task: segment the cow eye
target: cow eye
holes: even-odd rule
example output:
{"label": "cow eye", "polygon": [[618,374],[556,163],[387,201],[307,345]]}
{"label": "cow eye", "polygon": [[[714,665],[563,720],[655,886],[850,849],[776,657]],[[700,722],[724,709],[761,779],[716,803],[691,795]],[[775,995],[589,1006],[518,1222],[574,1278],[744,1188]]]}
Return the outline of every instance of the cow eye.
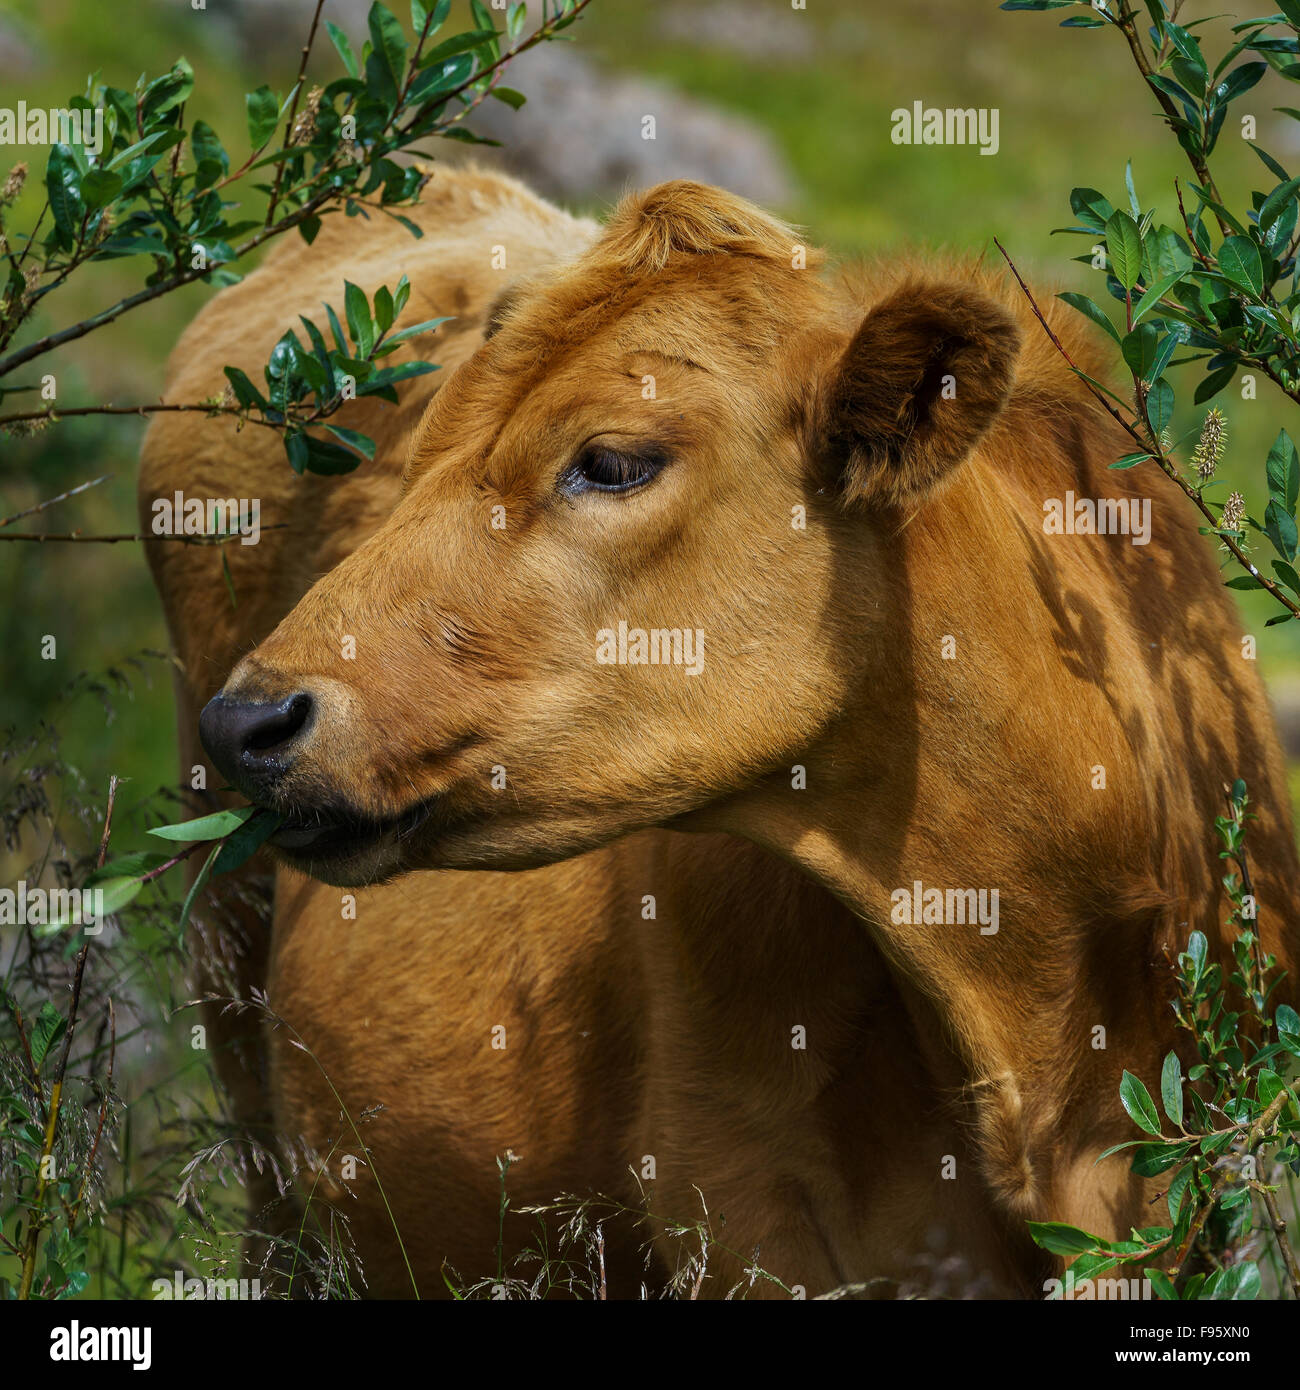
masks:
{"label": "cow eye", "polygon": [[590,446],[582,451],[561,477],[561,486],[569,493],[588,491],[625,492],[645,484],[655,477],[667,461],[660,457],[626,453],[602,446]]}

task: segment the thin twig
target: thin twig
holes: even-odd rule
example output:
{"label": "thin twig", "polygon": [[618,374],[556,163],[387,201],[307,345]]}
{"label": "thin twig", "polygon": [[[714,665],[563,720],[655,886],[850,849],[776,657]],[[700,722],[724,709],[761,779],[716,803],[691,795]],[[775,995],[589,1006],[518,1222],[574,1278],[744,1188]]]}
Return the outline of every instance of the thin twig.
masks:
{"label": "thin twig", "polygon": [[[242,416],[244,407],[201,403],[159,403],[125,406],[95,406],[60,409],[56,407],[0,417],[0,427],[32,421],[47,420],[54,424],[64,418],[101,415],[118,416],[138,415],[144,417],[157,413],[200,413],[213,418],[224,415]],[[254,425],[279,430],[284,427],[280,424],[250,416],[242,417]]]}
{"label": "thin twig", "polygon": [[[22,541],[40,543],[100,543],[111,544],[127,542],[169,542],[200,546],[224,545],[243,538],[241,532],[218,535],[137,534],[133,533],[106,535],[85,535],[78,531],[69,533],[0,533],[0,542],[11,542]],[[287,528],[288,523],[278,523],[260,527],[262,531]]]}
{"label": "thin twig", "polygon": [[1218,519],[1196,489],[1187,482],[1166,455],[1158,439],[1145,439],[1135,426],[1124,417],[1076,364],[1042,313],[1035,298],[1005,249],[995,236],[994,243],[1006,261],[1038,321],[1057,350],[1093,396],[1137,444],[1143,452],[1153,457],[1161,469],[1189,498],[1220,536],[1225,546],[1249,574],[1280,603],[1295,615],[1300,616],[1300,605],[1286,596],[1276,583],[1263,574],[1247,557],[1230,535],[1223,532]]}
{"label": "thin twig", "polygon": [[1287,1222],[1283,1217],[1278,1206],[1274,1189],[1260,1182],[1250,1184],[1260,1195],[1269,1218],[1277,1246],[1282,1256],[1293,1296],[1300,1301],[1300,1265],[1289,1241]]}
{"label": "thin twig", "polygon": [[0,528],[5,527],[20,519],[43,511],[56,504],[86,491],[113,478],[114,474],[108,474],[79,485],[67,491],[0,520]]}
{"label": "thin twig", "polygon": [[[308,35],[302,50],[300,64],[281,148],[282,152],[287,151],[293,144],[293,131],[300,99],[305,81],[305,75],[310,53],[313,46],[325,0],[317,0]],[[277,164],[264,226],[269,227],[272,223],[279,198],[284,168],[287,160],[280,160]]]}

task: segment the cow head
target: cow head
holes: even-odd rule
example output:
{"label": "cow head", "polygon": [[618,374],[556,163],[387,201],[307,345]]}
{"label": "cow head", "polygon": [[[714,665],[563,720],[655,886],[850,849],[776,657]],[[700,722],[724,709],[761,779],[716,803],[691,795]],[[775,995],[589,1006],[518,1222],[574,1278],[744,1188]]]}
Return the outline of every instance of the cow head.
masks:
{"label": "cow head", "polygon": [[[672,182],[623,203],[597,242],[574,263],[508,292],[483,346],[438,391],[413,442],[401,501],[382,528],[316,586],[233,674],[202,716],[201,735],[217,767],[253,801],[287,817],[273,843],[285,860],[333,883],[360,883],[418,867],[525,867],[569,856],[641,826],[690,823],[690,814],[740,796],[814,745],[887,645],[872,591],[874,549],[961,463],[1002,408],[1010,387],[1019,334],[1004,309],[966,280],[900,279],[870,306],[825,281],[794,233],[743,201],[698,185]],[[859,558],[850,575],[840,562],[846,549]]]}

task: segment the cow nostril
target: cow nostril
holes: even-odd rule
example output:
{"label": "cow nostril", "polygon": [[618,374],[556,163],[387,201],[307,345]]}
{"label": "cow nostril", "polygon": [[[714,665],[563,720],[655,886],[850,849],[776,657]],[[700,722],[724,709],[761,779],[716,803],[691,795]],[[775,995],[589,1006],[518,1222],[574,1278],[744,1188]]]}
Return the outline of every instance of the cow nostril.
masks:
{"label": "cow nostril", "polygon": [[304,692],[293,696],[286,702],[268,714],[264,720],[251,726],[245,735],[244,752],[262,752],[290,741],[305,725],[312,709],[312,698]]}
{"label": "cow nostril", "polygon": [[275,703],[234,702],[219,694],[202,711],[199,726],[200,739],[216,767],[235,785],[241,785],[241,775],[255,774],[260,787],[269,775],[277,775],[283,771],[277,760],[310,723],[314,710],[314,701],[307,692],[298,692]]}

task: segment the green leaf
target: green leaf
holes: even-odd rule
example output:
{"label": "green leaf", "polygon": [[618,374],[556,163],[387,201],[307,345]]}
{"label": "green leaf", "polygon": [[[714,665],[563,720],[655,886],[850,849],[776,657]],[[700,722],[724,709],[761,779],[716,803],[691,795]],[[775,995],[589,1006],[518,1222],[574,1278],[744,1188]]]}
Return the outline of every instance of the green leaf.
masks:
{"label": "green leaf", "polygon": [[497,37],[494,29],[478,28],[457,35],[432,48],[422,55],[419,65],[422,69],[430,67],[451,57],[470,52]]}
{"label": "green leaf", "polygon": [[1188,334],[1183,325],[1177,324],[1164,338],[1158,347],[1151,371],[1151,380],[1157,380],[1162,377],[1178,347],[1187,340]]}
{"label": "green leaf", "polygon": [[268,403],[242,370],[228,366],[223,369],[239,404],[244,407],[254,407],[265,409]]}
{"label": "green leaf", "polygon": [[1107,221],[1113,216],[1115,210],[1109,201],[1097,190],[1089,188],[1076,188],[1071,191],[1069,200],[1072,210],[1078,218],[1092,229],[1099,232],[1103,231]]}
{"label": "green leaf", "polygon": [[287,456],[293,470],[300,475],[304,473],[308,458],[307,435],[300,429],[287,432],[284,437],[284,442]]}
{"label": "green leaf", "polygon": [[270,139],[278,125],[279,100],[267,85],[263,85],[253,92],[246,95],[246,111],[250,143],[253,150],[260,150]]}
{"label": "green leaf", "polygon": [[345,443],[357,450],[368,459],[374,459],[376,446],[374,440],[364,433],[327,423],[324,427]]}
{"label": "green leaf", "polygon": [[1165,1057],[1162,1069],[1161,1086],[1162,1103],[1166,1116],[1176,1125],[1181,1127],[1183,1119],[1183,1082],[1180,1062],[1176,1053],[1171,1050]]}
{"label": "green leaf", "polygon": [[[451,320],[453,316],[444,316],[412,325],[388,337],[385,341],[384,348],[390,350],[413,337],[420,334],[431,332],[443,323]],[[395,312],[401,312],[399,307]]]}
{"label": "green leaf", "polygon": [[1182,1163],[1195,1146],[1194,1140],[1177,1143],[1142,1143],[1135,1149],[1130,1171],[1139,1176],[1148,1178],[1154,1177]]}
{"label": "green leaf", "polygon": [[1089,318],[1108,333],[1118,343],[1122,342],[1120,332],[1101,308],[1091,299],[1084,295],[1072,292],[1060,293],[1057,297]]}
{"label": "green leaf", "polygon": [[[461,54],[424,70],[413,85],[409,95],[409,101],[422,105],[436,106],[439,98],[464,84],[473,74],[475,59],[467,54]],[[454,131],[464,132],[462,127],[453,127],[440,133],[448,136]]]}
{"label": "green leaf", "polygon": [[81,174],[70,147],[64,144],[54,144],[48,158],[46,174],[46,189],[51,213],[58,231],[62,234],[65,249],[70,249],[75,241],[84,212],[80,191]]}
{"label": "green leaf", "polygon": [[1154,362],[1158,345],[1159,334],[1154,324],[1145,324],[1125,335],[1121,345],[1121,351],[1126,363],[1137,378],[1145,380]]}
{"label": "green leaf", "polygon": [[257,808],[249,805],[231,810],[214,813],[186,822],[162,826],[152,829],[147,833],[166,840],[194,842],[221,838],[237,829],[255,813]]}
{"label": "green leaf", "polygon": [[1187,30],[1173,23],[1167,23],[1165,27],[1167,35],[1187,63],[1203,77],[1208,77],[1208,71],[1198,43]]}
{"label": "green leaf", "polygon": [[386,286],[381,286],[374,294],[374,318],[379,330],[380,334],[386,333],[392,325],[395,311],[392,294]]}
{"label": "green leaf", "polygon": [[356,344],[359,356],[363,358],[370,356],[374,343],[374,334],[369,302],[364,292],[356,284],[345,280],[345,311],[352,340]]}
{"label": "green leaf", "polygon": [[1215,104],[1225,105],[1238,97],[1256,85],[1269,67],[1266,62],[1249,62],[1239,66],[1213,88],[1211,99]]}
{"label": "green leaf", "polygon": [[164,136],[172,133],[168,131],[154,131],[141,140],[129,146],[115,155],[104,168],[115,169],[129,162],[148,149],[163,140]]}
{"label": "green leaf", "polygon": [[1123,1150],[1143,1144],[1146,1141],[1138,1140],[1129,1140],[1111,1146],[1101,1153],[1094,1161],[1094,1166],[1098,1164],[1108,1157]]}
{"label": "green leaf", "polygon": [[1163,378],[1151,385],[1148,392],[1146,405],[1148,417],[1151,427],[1157,435],[1171,424],[1174,412],[1175,396],[1172,386]]}
{"label": "green leaf", "polygon": [[1300,545],[1300,538],[1295,517],[1285,510],[1276,499],[1271,499],[1266,508],[1264,530],[1276,550],[1289,562],[1295,562],[1297,550]]}
{"label": "green leaf", "polygon": [[[1221,1273],[1221,1278],[1214,1282],[1213,1291],[1207,1295],[1210,1299],[1226,1301],[1244,1301],[1258,1299],[1261,1287],[1261,1281],[1257,1263],[1246,1261],[1229,1267]],[[1212,1281],[1207,1281],[1208,1288]]]}
{"label": "green leaf", "polygon": [[1118,210],[1106,221],[1105,234],[1112,270],[1122,286],[1130,291],[1137,283],[1141,275],[1142,241],[1137,225],[1129,214]]}
{"label": "green leaf", "polygon": [[506,104],[516,111],[526,103],[527,97],[522,93],[512,88],[497,86],[490,89],[490,95]]}
{"label": "green leaf", "polygon": [[1266,233],[1270,227],[1282,217],[1289,207],[1294,207],[1297,193],[1300,188],[1300,178],[1294,178],[1286,181],[1274,190],[1260,207],[1258,218],[1261,232]]}
{"label": "green leaf", "polygon": [[170,856],[156,851],[143,851],[125,854],[108,861],[103,867],[95,870],[86,878],[83,887],[88,888],[100,885],[111,878],[138,876],[166,862]]}
{"label": "green leaf", "polygon": [[225,174],[229,169],[229,158],[217,134],[209,124],[200,119],[195,121],[191,135],[191,149],[196,163],[207,161],[216,162]]}
{"label": "green leaf", "polygon": [[408,362],[395,367],[389,367],[375,373],[364,382],[358,385],[357,396],[376,394],[403,381],[439,370],[438,365],[425,362]]}
{"label": "green leaf", "polygon": [[1284,429],[1279,432],[1266,461],[1266,472],[1271,495],[1279,499],[1286,510],[1294,516],[1300,491],[1300,467],[1295,446]]}
{"label": "green leaf", "polygon": [[215,845],[208,854],[183,903],[177,927],[177,935],[178,941],[183,934],[198,895],[208,881],[214,861],[218,858],[222,845]]}
{"label": "green leaf", "polygon": [[336,24],[332,21],[326,20],[326,27],[332,42],[349,76],[355,80],[359,77],[360,71],[355,54],[346,33]]}
{"label": "green leaf", "polygon": [[1300,576],[1292,566],[1281,560],[1272,560],[1272,566],[1275,574],[1282,584],[1298,597],[1300,597]]}
{"label": "green leaf", "polygon": [[1267,1108],[1285,1088],[1285,1083],[1279,1074],[1267,1068],[1263,1068],[1259,1073],[1256,1082],[1258,1098],[1262,1105]]}
{"label": "green leaf", "polygon": [[1236,366],[1230,363],[1225,367],[1209,372],[1196,388],[1193,398],[1194,404],[1201,404],[1215,396],[1231,382],[1236,373]]}
{"label": "green leaf", "polygon": [[1148,267],[1151,274],[1157,278],[1172,273],[1185,273],[1193,267],[1193,258],[1183,238],[1169,226],[1163,226],[1148,233],[1145,239]]}
{"label": "green leaf", "polygon": [[1056,1254],[1069,1255],[1109,1249],[1109,1243],[1102,1238],[1091,1234],[1079,1228],[1062,1223],[1030,1221],[1026,1223],[1032,1239],[1042,1248]]}
{"label": "green leaf", "polygon": [[394,105],[403,85],[406,64],[407,42],[401,26],[392,13],[376,0],[368,14],[368,25],[372,46],[372,53],[366,64],[367,81],[375,95]]}
{"label": "green leaf", "polygon": [[306,468],[313,473],[324,475],[339,475],[355,471],[360,461],[358,454],[350,450],[308,434],[297,436],[304,440]]}
{"label": "green leaf", "polygon": [[1275,1018],[1275,1023],[1278,1030],[1300,1035],[1300,1015],[1290,1005],[1282,1004],[1277,1007]]}
{"label": "green leaf", "polygon": [[92,169],[81,180],[80,191],[87,207],[92,210],[99,208],[112,201],[122,189],[123,181],[119,174],[101,169]]}
{"label": "green leaf", "polygon": [[143,882],[138,875],[112,877],[95,884],[96,890],[103,893],[103,915],[109,915],[115,913],[130,903],[143,888]]}
{"label": "green leaf", "polygon": [[61,1038],[66,1028],[66,1021],[58,1010],[48,1001],[44,1001],[33,1025],[29,1046],[34,1067],[38,1070],[53,1043]]}
{"label": "green leaf", "polygon": [[1158,1299],[1165,1301],[1178,1301],[1179,1297],[1175,1286],[1169,1276],[1160,1270],[1149,1267],[1145,1270],[1145,1275],[1155,1292]]}
{"label": "green leaf", "polygon": [[1171,1220],[1177,1221],[1183,1203],[1183,1199],[1191,1183],[1196,1163],[1189,1163],[1179,1170],[1170,1181],[1167,1197],[1167,1205]]}
{"label": "green leaf", "polygon": [[186,59],[180,57],[168,73],[149,84],[141,101],[141,113],[144,124],[151,124],[155,119],[185,102],[192,93],[194,85],[194,75],[192,67]]}
{"label": "green leaf", "polygon": [[211,872],[213,876],[235,869],[245,862],[280,825],[282,817],[270,811],[260,809],[235,830],[222,844],[211,866]]}
{"label": "green leaf", "polygon": [[[103,895],[98,916],[108,916],[129,904],[138,894],[143,886],[139,877],[134,875],[101,878],[94,885],[94,889]],[[34,934],[42,938],[51,936],[69,926],[78,925],[81,906],[79,892],[74,905],[70,902],[64,911],[52,916],[44,926],[34,929]]]}
{"label": "green leaf", "polygon": [[1149,453],[1135,453],[1126,455],[1107,466],[1113,470],[1124,470],[1135,466],[1154,457]]}
{"label": "green leaf", "polygon": [[1121,1102],[1130,1117],[1141,1128],[1148,1133],[1160,1136],[1161,1130],[1159,1118],[1150,1094],[1140,1079],[1126,1070],[1122,1074],[1120,1093]]}
{"label": "green leaf", "polygon": [[1179,270],[1162,276],[1149,286],[1134,310],[1133,321],[1135,326],[1169,291],[1185,276],[1186,270]]}
{"label": "green leaf", "polygon": [[1232,236],[1225,240],[1219,250],[1218,261],[1220,270],[1233,284],[1258,296],[1263,290],[1263,268],[1259,248],[1248,236]]}

